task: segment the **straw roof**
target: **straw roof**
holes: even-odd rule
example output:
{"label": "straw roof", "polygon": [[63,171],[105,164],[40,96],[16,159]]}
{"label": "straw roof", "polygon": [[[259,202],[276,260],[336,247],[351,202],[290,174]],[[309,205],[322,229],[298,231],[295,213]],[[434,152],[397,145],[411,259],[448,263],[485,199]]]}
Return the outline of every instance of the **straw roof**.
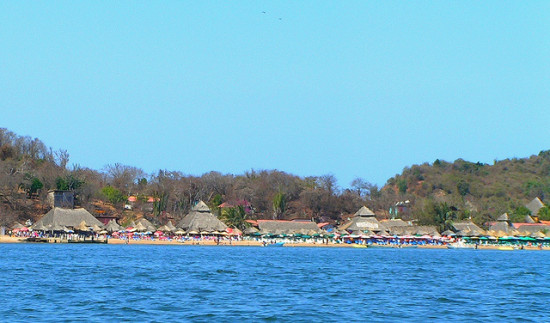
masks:
{"label": "straw roof", "polygon": [[378,231],[385,230],[385,227],[374,217],[356,216],[346,223],[339,227],[339,230],[346,230],[350,231],[359,230],[363,231],[365,230]]}
{"label": "straw roof", "polygon": [[369,217],[373,217],[375,216],[374,212],[365,206],[362,206],[354,215],[354,216]]}
{"label": "straw roof", "polygon": [[539,211],[544,205],[541,200],[537,197],[532,200],[532,201],[525,205],[531,212],[531,213],[533,216],[537,216]]}
{"label": "straw roof", "polygon": [[157,229],[158,231],[167,232],[172,232],[176,231],[174,230],[167,225],[164,225],[162,226]]}
{"label": "straw roof", "polygon": [[244,230],[244,234],[253,234],[259,232],[259,230],[254,227],[249,227]]}
{"label": "straw roof", "polygon": [[529,223],[533,224],[536,223],[531,216],[527,215],[526,215],[524,219],[525,223]]}
{"label": "straw roof", "polygon": [[392,235],[402,236],[411,235],[425,235],[438,236],[440,235],[435,226],[401,226],[399,227],[394,227],[389,230],[389,233]]}
{"label": "straw roof", "polygon": [[144,218],[142,218],[136,222],[136,226],[138,226],[140,224],[142,225],[147,229],[143,231],[152,231],[150,232],[156,231],[156,228],[151,222]]}
{"label": "straw roof", "polygon": [[267,220],[258,220],[259,229],[262,234],[274,234],[278,235],[285,234],[297,234],[310,235],[320,233],[323,231],[318,227],[316,223],[309,221],[289,221]]}
{"label": "straw roof", "polygon": [[550,226],[541,224],[537,225],[521,225],[517,228],[518,232],[523,233],[529,234],[537,232],[544,230],[546,230],[550,231]]}
{"label": "straw roof", "polygon": [[380,223],[382,223],[384,227],[389,228],[398,227],[402,227],[411,226],[408,222],[404,221],[401,219],[390,219],[386,220],[381,220]]}
{"label": "straw roof", "polygon": [[102,228],[97,225],[93,225],[92,228],[93,231],[98,232],[102,231]]}
{"label": "straw roof", "polygon": [[36,223],[36,224],[32,226],[32,230],[39,231],[45,231],[48,229],[41,223]]}
{"label": "straw roof", "polygon": [[85,222],[89,226],[98,225],[101,229],[104,225],[86,210],[82,208],[78,209],[67,209],[55,207],[43,216],[35,225],[42,225],[50,230],[54,227],[57,228],[65,226],[75,228],[79,226],[81,222]]}
{"label": "straw roof", "polygon": [[165,225],[172,231],[176,231],[177,230],[175,226],[173,224],[171,220]]}
{"label": "straw roof", "polygon": [[510,221],[510,219],[507,213],[505,213],[503,214],[497,218],[497,221]]}
{"label": "straw roof", "polygon": [[442,231],[441,235],[446,236],[456,236],[456,235],[453,231],[449,230],[447,230],[443,232]]}
{"label": "straw roof", "polygon": [[25,226],[17,222],[10,228],[13,229],[20,229],[25,227]]}
{"label": "straw roof", "polygon": [[462,231],[462,233],[468,233],[471,235],[482,235],[486,232],[485,231],[470,221],[465,221],[467,222],[457,222],[453,224],[453,227],[455,231]]}
{"label": "straw roof", "polygon": [[183,218],[177,226],[188,232],[196,231],[197,232],[203,232],[224,231],[227,229],[227,225],[225,224],[210,212],[210,210],[206,204],[201,200],[196,206],[191,209],[190,213]]}
{"label": "straw roof", "polygon": [[116,223],[115,219],[111,219],[108,223],[105,228],[108,232],[114,232],[119,231],[124,229],[120,226],[120,225]]}
{"label": "straw roof", "polygon": [[490,226],[489,230],[499,232],[497,231],[502,231],[506,233],[510,233],[513,231],[513,227],[506,222],[502,221],[500,222],[498,222],[493,225]]}
{"label": "straw roof", "polygon": [[148,231],[147,227],[140,222],[139,223],[138,222],[134,228],[135,231],[140,232],[144,232]]}
{"label": "straw roof", "polygon": [[89,226],[87,225],[85,221],[81,221],[79,225],[76,227],[74,228],[79,230],[82,231],[87,231],[89,230]]}

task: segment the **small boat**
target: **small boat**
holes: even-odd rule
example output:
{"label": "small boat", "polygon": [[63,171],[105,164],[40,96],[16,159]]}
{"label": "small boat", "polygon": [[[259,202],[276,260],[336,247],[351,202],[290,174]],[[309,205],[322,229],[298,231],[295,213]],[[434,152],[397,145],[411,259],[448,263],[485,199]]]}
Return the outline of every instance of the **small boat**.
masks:
{"label": "small boat", "polygon": [[516,249],[517,248],[515,248],[511,246],[501,246],[497,248],[499,249],[497,250],[506,251],[512,251]]}
{"label": "small boat", "polygon": [[352,247],[357,248],[366,248],[369,246],[365,245],[357,244],[353,244]]}
{"label": "small boat", "polygon": [[284,242],[278,242],[276,243],[270,243],[263,245],[266,247],[282,247],[284,246]]}
{"label": "small boat", "polygon": [[458,241],[458,242],[451,243],[447,245],[447,248],[450,249],[475,249],[475,245],[467,244],[462,241]]}

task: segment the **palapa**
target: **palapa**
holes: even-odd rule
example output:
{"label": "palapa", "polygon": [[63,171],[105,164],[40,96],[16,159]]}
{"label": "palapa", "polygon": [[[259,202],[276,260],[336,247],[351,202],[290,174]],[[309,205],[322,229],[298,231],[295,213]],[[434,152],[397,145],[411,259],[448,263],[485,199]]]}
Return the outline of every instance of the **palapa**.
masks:
{"label": "palapa", "polygon": [[138,222],[134,228],[135,231],[140,232],[144,232],[148,231],[146,226],[144,225],[140,222],[139,223]]}
{"label": "palapa", "polygon": [[224,231],[227,229],[227,225],[222,222],[214,215],[210,211],[207,205],[202,201],[201,201],[191,209],[190,213],[183,218],[178,225],[178,227],[184,230],[189,232],[189,234],[194,234],[191,232],[195,232],[203,234],[207,234],[214,231]]}
{"label": "palapa", "polygon": [[173,232],[177,230],[177,229],[173,224],[171,220],[165,225]]}
{"label": "palapa", "polygon": [[12,225],[11,229],[13,230],[14,229],[20,229],[25,228],[25,226],[17,222],[13,225]]}
{"label": "palapa", "polygon": [[464,233],[468,232],[466,233],[470,234],[466,236],[480,236],[485,235],[485,231],[479,227],[471,221],[467,221],[465,222],[457,222],[453,224],[453,229],[456,231],[458,236],[458,231],[462,231]]}
{"label": "palapa", "polygon": [[316,223],[309,221],[293,221],[271,220],[258,220],[258,224],[261,234],[286,235],[308,235],[319,234],[323,232],[317,225]]}
{"label": "palapa", "polygon": [[544,205],[541,200],[537,197],[535,198],[527,204],[525,206],[531,211],[531,215],[536,216],[538,216],[538,213],[541,208],[545,206]]}
{"label": "palapa", "polygon": [[45,231],[48,229],[41,223],[36,223],[36,224],[32,226],[32,230],[37,231]]}
{"label": "palapa", "polygon": [[354,216],[369,217],[375,217],[375,213],[371,210],[365,206],[362,206],[354,215]]}
{"label": "palapa", "polygon": [[162,226],[157,229],[158,231],[167,232],[172,232],[175,230],[172,230],[168,225],[164,225]]}
{"label": "palapa", "polygon": [[123,230],[123,228],[119,225],[118,225],[114,219],[111,219],[106,226],[106,231],[111,232],[115,232]]}
{"label": "palapa", "polygon": [[71,228],[77,228],[83,220],[88,226],[98,225],[101,229],[104,225],[87,211],[83,208],[75,209],[67,209],[55,207],[43,216],[35,225],[42,225],[45,227],[49,228],[50,226],[55,227],[60,227],[65,226]]}
{"label": "palapa", "polygon": [[85,221],[81,221],[81,223],[74,229],[77,229],[81,231],[89,231],[89,227],[86,223]]}
{"label": "palapa", "polygon": [[93,225],[92,227],[91,225],[91,229],[95,232],[98,232],[103,230],[102,228],[97,225]]}
{"label": "palapa", "polygon": [[156,231],[156,228],[151,222],[144,218],[141,219],[136,222],[136,226],[140,224],[141,224],[147,229],[143,231],[149,231],[153,232]]}

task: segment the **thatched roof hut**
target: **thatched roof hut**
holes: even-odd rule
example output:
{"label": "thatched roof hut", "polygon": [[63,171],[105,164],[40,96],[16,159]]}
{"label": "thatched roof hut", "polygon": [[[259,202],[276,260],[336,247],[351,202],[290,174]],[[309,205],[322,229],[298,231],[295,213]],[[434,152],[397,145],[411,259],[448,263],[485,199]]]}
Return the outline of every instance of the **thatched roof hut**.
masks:
{"label": "thatched roof hut", "polygon": [[297,234],[308,235],[319,234],[323,232],[317,225],[316,223],[309,221],[293,221],[271,220],[258,220],[258,224],[260,231],[260,233],[265,234],[283,235],[284,234],[288,235]]}
{"label": "thatched roof hut", "polygon": [[148,231],[147,227],[143,224],[140,222],[139,222],[132,228],[136,231],[139,232],[144,232]]}
{"label": "thatched roof hut", "polygon": [[470,235],[468,236],[484,235],[485,233],[486,232],[471,221],[466,221],[464,222],[457,222],[453,224],[453,228],[457,234],[458,235],[460,233],[466,236]]}
{"label": "thatched roof hut", "polygon": [[497,221],[500,222],[509,222],[510,220],[509,215],[506,213],[503,214],[497,218]]}
{"label": "thatched roof hut", "polygon": [[26,227],[20,223],[16,222],[11,226],[11,227],[12,230],[17,229],[21,229]]}
{"label": "thatched roof hut", "polygon": [[508,234],[508,233],[512,233],[513,230],[514,232],[514,227],[509,223],[505,221],[499,221],[489,227],[489,231],[496,231],[494,232],[502,231]]}
{"label": "thatched roof hut", "polygon": [[544,205],[541,200],[537,197],[532,200],[532,201],[525,205],[531,212],[531,215],[534,216],[538,216],[538,213],[541,208],[545,206]]}
{"label": "thatched roof hut", "polygon": [[173,224],[171,220],[166,224],[166,227],[170,229],[172,233],[173,232],[177,231],[177,229]]}
{"label": "thatched roof hut", "polygon": [[435,237],[440,236],[439,232],[435,226],[403,226],[399,227],[394,227],[388,232],[392,235],[403,236],[412,235],[410,236],[418,235],[416,236],[429,235]]}
{"label": "thatched roof hut", "polygon": [[142,218],[136,222],[136,227],[141,224],[141,225],[145,227],[145,230],[143,231],[150,231],[152,232],[156,230],[156,228],[151,222],[144,218]]}
{"label": "thatched roof hut", "polygon": [[365,206],[362,206],[354,215],[354,216],[369,217],[375,217],[375,213],[371,210]]}
{"label": "thatched roof hut", "polygon": [[377,232],[387,229],[374,217],[370,217],[356,216],[349,221],[338,228],[340,230],[344,230],[351,231],[360,230],[362,231],[369,230]]}
{"label": "thatched roof hut", "polygon": [[250,227],[249,227],[244,230],[244,234],[249,235],[254,234],[259,232],[259,230],[252,226]]}
{"label": "thatched roof hut", "polygon": [[113,219],[109,221],[105,228],[108,232],[114,232],[119,231],[124,229]]}
{"label": "thatched roof hut", "polygon": [[177,226],[187,232],[212,232],[217,231],[219,232],[226,231],[227,225],[222,222],[214,215],[210,211],[207,205],[201,200],[197,205],[192,208],[189,214],[184,217]]}
{"label": "thatched roof hut", "polygon": [[550,226],[542,224],[533,224],[535,225],[523,224],[525,225],[520,225],[517,229],[517,231],[521,234],[525,235],[529,235],[538,232],[546,231],[550,232]]}
{"label": "thatched roof hut", "polygon": [[105,226],[86,210],[82,208],[76,209],[67,209],[55,207],[43,216],[34,226],[41,225],[51,230],[51,228],[58,228],[63,227],[76,228],[83,222],[88,226],[92,226],[96,225],[101,228]]}

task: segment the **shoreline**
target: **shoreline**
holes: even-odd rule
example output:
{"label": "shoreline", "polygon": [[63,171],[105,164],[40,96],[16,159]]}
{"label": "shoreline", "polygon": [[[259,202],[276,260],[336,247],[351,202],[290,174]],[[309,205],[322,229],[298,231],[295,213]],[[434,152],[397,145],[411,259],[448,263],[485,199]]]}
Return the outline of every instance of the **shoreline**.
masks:
{"label": "shoreline", "polygon": [[[192,241],[182,241],[142,240],[132,240],[128,244],[126,240],[112,238],[108,240],[108,244],[115,245],[162,245],[185,246],[208,246],[231,247],[240,247],[244,246],[259,247],[263,246],[262,242],[249,240],[231,241],[231,244],[227,241],[222,241],[218,245],[214,240]],[[292,248],[308,247],[323,248],[358,248],[351,244],[347,244],[343,243],[339,244],[329,243],[330,244],[312,243],[304,243],[283,244],[283,247]],[[387,248],[388,249],[448,249],[446,245],[425,245],[396,247],[392,245],[374,245],[363,249]],[[5,236],[0,236],[0,243],[4,244],[19,243],[33,243],[25,241],[26,238]],[[479,245],[477,250],[498,250],[503,246],[493,245]],[[541,249],[536,246],[524,246],[523,250],[536,251],[546,251],[550,250],[549,246]]]}

